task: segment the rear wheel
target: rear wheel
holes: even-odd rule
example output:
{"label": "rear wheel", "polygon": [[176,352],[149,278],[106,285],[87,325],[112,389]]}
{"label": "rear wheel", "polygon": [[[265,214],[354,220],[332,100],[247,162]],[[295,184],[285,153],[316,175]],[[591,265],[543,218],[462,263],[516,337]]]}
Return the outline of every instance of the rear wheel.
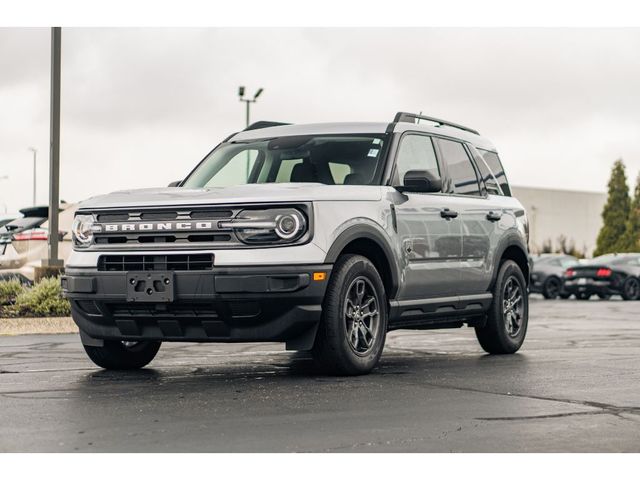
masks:
{"label": "rear wheel", "polygon": [[630,277],[625,280],[622,289],[622,298],[625,300],[636,300],[640,299],[640,280],[634,277]]}
{"label": "rear wheel", "polygon": [[571,296],[571,294],[569,293],[562,293],[558,296],[562,299],[566,299],[565,300],[570,298]]}
{"label": "rear wheel", "polygon": [[602,293],[598,293],[597,296],[602,300],[609,300],[611,298],[611,294]]}
{"label": "rear wheel", "polygon": [[517,264],[509,259],[501,264],[493,290],[493,302],[490,308],[485,326],[475,328],[476,335],[480,344],[485,351],[492,354],[502,354],[515,353],[521,346],[525,339],[528,322],[528,297],[526,291],[526,283],[522,272]]}
{"label": "rear wheel", "polygon": [[375,367],[381,355],[385,342],[387,327],[387,302],[384,287],[379,274],[374,265],[365,257],[351,254],[340,257],[334,266],[323,304],[323,314],[312,352],[314,359],[322,369],[331,374],[346,375],[356,375],[368,373]]}
{"label": "rear wheel", "polygon": [[591,298],[591,294],[585,293],[578,293],[577,292],[576,297],[578,300],[588,300]]}
{"label": "rear wheel", "polygon": [[556,277],[550,277],[544,282],[543,289],[542,293],[545,299],[556,299],[560,294],[561,289],[562,285],[560,279]]}
{"label": "rear wheel", "polygon": [[109,341],[105,340],[104,345],[100,347],[83,345],[86,352],[90,359],[97,365],[106,369],[123,370],[138,369],[143,367],[150,363],[156,355],[161,345],[161,342],[144,341],[136,342]]}

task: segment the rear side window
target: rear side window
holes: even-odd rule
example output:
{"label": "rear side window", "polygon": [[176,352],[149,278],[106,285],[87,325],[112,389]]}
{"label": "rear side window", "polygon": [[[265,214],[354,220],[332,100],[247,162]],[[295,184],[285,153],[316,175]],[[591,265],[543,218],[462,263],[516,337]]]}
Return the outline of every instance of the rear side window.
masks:
{"label": "rear side window", "polygon": [[452,182],[453,189],[453,193],[464,195],[480,195],[480,190],[476,170],[471,161],[462,143],[442,139],[438,139],[438,144]]}
{"label": "rear side window", "polygon": [[511,191],[507,179],[506,174],[497,153],[490,151],[478,149],[479,153],[480,153],[495,177],[499,184],[502,190],[505,195],[511,196]]}
{"label": "rear side window", "polygon": [[399,148],[396,165],[396,180],[399,184],[403,184],[405,174],[411,170],[427,170],[436,178],[440,178],[440,173],[431,137],[423,135],[408,134],[403,137]]}

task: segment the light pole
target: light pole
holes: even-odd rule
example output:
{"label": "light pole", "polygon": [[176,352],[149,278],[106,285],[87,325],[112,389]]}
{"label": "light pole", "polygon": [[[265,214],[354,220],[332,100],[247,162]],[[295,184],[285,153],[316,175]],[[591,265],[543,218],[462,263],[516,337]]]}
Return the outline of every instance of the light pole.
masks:
{"label": "light pole", "polygon": [[37,149],[34,147],[29,147],[29,149],[33,154],[33,206],[36,206],[36,169]]}
{"label": "light pole", "polygon": [[60,128],[60,103],[61,81],[61,27],[51,27],[51,78],[50,109],[50,135],[49,158],[49,214],[48,257],[42,260],[41,267],[45,276],[58,275],[64,266],[64,261],[58,257],[59,252],[58,247],[59,217],[58,219],[59,205]]}
{"label": "light pole", "polygon": [[[246,127],[250,126],[250,107],[251,103],[255,103],[263,91],[263,88],[259,88],[255,93],[253,98],[244,98],[245,90],[245,86],[240,86],[238,90],[239,100],[246,103]],[[250,169],[250,155],[249,150],[247,150],[246,169],[246,180],[248,184]]]}
{"label": "light pole", "polygon": [[248,127],[250,123],[250,104],[256,102],[258,97],[260,96],[263,91],[263,88],[259,88],[254,95],[253,98],[244,98],[245,88],[244,86],[240,86],[238,92],[240,101],[245,102],[246,106],[246,126]]}

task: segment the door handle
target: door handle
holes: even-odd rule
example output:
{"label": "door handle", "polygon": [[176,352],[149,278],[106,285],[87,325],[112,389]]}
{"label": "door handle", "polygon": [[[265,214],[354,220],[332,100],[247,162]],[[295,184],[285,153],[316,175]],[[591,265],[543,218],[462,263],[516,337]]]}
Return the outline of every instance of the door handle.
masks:
{"label": "door handle", "polygon": [[440,211],[441,218],[450,219],[455,218],[458,216],[458,212],[453,210],[450,210],[449,208],[445,208]]}
{"label": "door handle", "polygon": [[490,211],[486,216],[487,220],[494,222],[500,220],[502,216],[502,213],[500,212],[496,212]]}

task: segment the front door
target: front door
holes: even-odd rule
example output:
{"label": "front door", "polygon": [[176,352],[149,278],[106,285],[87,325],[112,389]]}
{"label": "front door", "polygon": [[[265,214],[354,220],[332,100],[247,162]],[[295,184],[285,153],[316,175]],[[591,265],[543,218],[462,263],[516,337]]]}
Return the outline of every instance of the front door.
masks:
{"label": "front door", "polygon": [[[458,219],[447,214],[448,196],[438,193],[398,193],[394,194],[394,202],[397,220],[398,234],[401,244],[403,271],[403,279],[398,297],[399,300],[422,299],[437,297],[451,297],[456,295],[457,284],[460,280],[459,265],[462,249],[461,224]],[[401,139],[398,152],[394,177],[394,185],[401,185],[405,173],[410,170],[429,170],[436,177],[440,177],[441,170],[436,157],[432,137],[408,132]]]}

